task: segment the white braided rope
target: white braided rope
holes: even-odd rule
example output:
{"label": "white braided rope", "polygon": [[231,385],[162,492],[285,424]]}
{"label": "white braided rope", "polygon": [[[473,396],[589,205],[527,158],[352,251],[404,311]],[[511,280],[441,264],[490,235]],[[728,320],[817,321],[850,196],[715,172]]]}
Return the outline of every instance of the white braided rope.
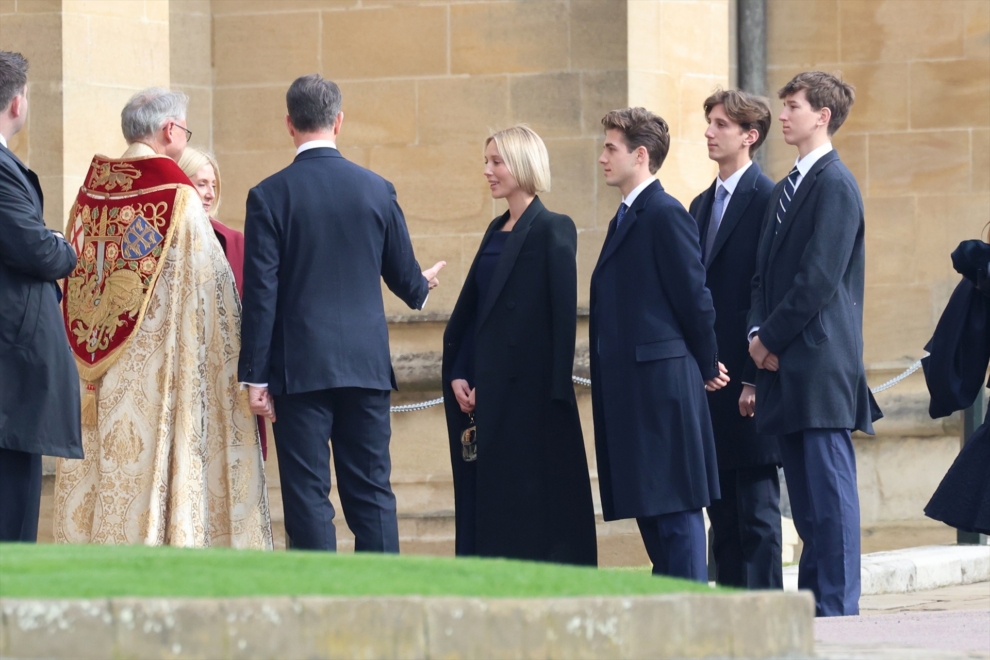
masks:
{"label": "white braided rope", "polygon": [[[872,394],[876,394],[882,392],[896,385],[917,371],[922,365],[922,360],[919,359],[909,367],[902,373],[879,386],[871,389]],[[435,399],[430,400],[419,403],[396,406],[391,407],[390,411],[394,413],[411,412],[418,411],[442,404],[444,400],[442,396]],[[591,387],[591,380],[577,376],[572,376],[573,383],[587,387]]]}

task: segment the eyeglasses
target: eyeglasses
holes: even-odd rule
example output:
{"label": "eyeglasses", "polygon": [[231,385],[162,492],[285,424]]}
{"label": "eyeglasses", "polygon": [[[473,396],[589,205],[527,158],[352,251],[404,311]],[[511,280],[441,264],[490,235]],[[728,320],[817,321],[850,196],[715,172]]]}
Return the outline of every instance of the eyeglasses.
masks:
{"label": "eyeglasses", "polygon": [[193,133],[187,128],[180,125],[175,122],[172,122],[172,126],[179,128],[185,132],[187,138],[187,142],[191,140]]}

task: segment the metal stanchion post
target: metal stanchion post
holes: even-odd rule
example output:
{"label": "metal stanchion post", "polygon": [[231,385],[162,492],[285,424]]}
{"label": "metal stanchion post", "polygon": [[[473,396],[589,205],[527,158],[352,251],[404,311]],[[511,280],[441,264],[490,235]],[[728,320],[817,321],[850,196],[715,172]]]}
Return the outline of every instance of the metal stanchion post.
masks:
{"label": "metal stanchion post", "polygon": [[[960,445],[961,449],[983,421],[985,407],[984,400],[985,389],[981,387],[976,399],[971,407],[963,411],[963,432]],[[957,530],[957,544],[969,544],[982,545],[987,543],[987,536],[974,532],[966,532],[961,530]]]}

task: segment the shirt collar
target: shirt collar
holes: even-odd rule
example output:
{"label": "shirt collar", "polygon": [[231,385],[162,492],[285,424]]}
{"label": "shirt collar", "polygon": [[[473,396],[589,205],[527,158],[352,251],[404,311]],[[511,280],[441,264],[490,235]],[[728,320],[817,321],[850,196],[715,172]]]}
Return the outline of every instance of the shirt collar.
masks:
{"label": "shirt collar", "polygon": [[335,142],[330,140],[313,140],[304,143],[297,148],[296,155],[308,150],[318,148],[330,148],[337,149]]}
{"label": "shirt collar", "polygon": [[626,204],[627,208],[631,208],[636,199],[644,189],[656,180],[656,178],[651,176],[644,181],[631,191],[627,196],[623,198],[622,203]]}
{"label": "shirt collar", "polygon": [[9,149],[8,144],[5,138],[1,133],[0,136],[0,144],[4,147]]}
{"label": "shirt collar", "polygon": [[724,187],[730,196],[733,194],[738,184],[742,177],[752,164],[752,159],[731,175],[723,182],[720,178],[717,178],[716,191],[719,186]]}
{"label": "shirt collar", "polygon": [[834,150],[830,141],[829,141],[806,155],[805,157],[796,159],[795,164],[802,178],[806,175],[818,160],[826,154]]}

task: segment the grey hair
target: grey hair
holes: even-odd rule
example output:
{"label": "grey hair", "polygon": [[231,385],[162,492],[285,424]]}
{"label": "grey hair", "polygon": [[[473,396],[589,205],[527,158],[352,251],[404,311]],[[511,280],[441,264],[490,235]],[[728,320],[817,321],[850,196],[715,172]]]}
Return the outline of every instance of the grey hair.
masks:
{"label": "grey hair", "polygon": [[148,138],[160,129],[169,120],[185,120],[189,98],[185,93],[154,86],[133,95],[121,112],[121,126],[124,138],[130,144],[142,138]]}

